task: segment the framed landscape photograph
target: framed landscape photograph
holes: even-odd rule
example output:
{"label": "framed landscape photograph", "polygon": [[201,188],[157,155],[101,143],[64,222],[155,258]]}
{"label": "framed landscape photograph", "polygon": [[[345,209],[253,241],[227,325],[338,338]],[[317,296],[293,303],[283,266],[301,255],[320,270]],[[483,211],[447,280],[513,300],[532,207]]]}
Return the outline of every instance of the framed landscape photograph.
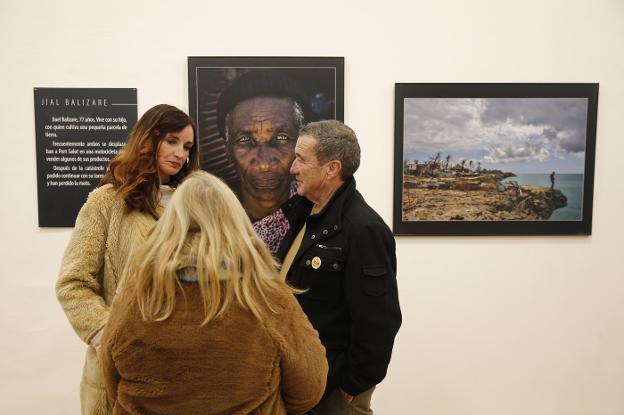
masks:
{"label": "framed landscape photograph", "polygon": [[396,83],[395,88],[395,148],[393,230],[395,235],[591,235],[598,90],[598,84],[444,84]]}

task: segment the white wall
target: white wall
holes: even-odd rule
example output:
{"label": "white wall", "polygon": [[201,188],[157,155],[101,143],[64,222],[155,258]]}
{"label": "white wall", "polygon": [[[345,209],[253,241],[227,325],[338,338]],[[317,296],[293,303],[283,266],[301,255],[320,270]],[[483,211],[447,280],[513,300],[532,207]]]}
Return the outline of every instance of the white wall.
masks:
{"label": "white wall", "polygon": [[570,415],[624,414],[624,292],[621,158],[624,153],[624,4],[621,0],[429,1],[325,1],[305,2],[164,1],[4,0],[0,3],[1,75],[0,121],[3,156],[0,164],[2,185],[0,257],[0,414],[78,414],[78,390],[84,347],[69,326],[55,298],[53,286],[70,229],[38,229],[37,223],[36,177],[33,87],[137,87],[140,114],[156,103],[167,102],[188,110],[186,56],[345,56],[345,120],[357,131],[363,148],[363,161],[357,177],[361,192],[390,224],[392,216],[393,127],[393,91],[395,82],[600,82],[593,233],[592,237],[398,237],[399,280],[404,323],[400,330],[388,376],[373,397],[378,414],[477,415],[495,414]]}

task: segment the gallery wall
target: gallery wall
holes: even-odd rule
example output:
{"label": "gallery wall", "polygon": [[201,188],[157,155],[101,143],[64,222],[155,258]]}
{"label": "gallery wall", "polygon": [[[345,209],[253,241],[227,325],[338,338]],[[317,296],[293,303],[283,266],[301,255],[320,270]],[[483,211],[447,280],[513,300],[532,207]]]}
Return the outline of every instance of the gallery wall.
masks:
{"label": "gallery wall", "polygon": [[622,210],[624,187],[621,175],[624,150],[624,3],[619,0],[486,1],[332,1],[298,2],[112,1],[107,2],[4,0],[0,4],[0,72],[3,97],[0,101],[2,202],[0,206],[0,414],[73,414],[79,412],[78,389],[85,347],[71,329],[54,295],[54,282],[71,229],[40,229],[37,225],[36,174],[33,87],[137,87],[139,114],[162,101],[188,110],[186,57],[191,56],[345,56],[345,121],[357,131],[362,149],[362,165],[356,176],[359,190],[388,223],[392,223],[394,120],[394,82],[600,82],[595,181],[593,235],[578,237],[397,237],[398,278],[404,322],[399,332],[387,378],[372,397],[378,414],[477,415],[623,414],[624,408],[624,291]]}

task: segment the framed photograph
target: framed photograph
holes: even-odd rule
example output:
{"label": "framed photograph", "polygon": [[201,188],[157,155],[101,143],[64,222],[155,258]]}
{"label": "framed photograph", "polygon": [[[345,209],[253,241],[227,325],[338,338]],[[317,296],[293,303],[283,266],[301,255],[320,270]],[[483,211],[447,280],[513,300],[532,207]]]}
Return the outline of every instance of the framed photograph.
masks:
{"label": "framed photograph", "polygon": [[188,66],[190,115],[197,121],[203,169],[224,179],[237,194],[259,234],[271,250],[276,250],[289,226],[278,207],[297,191],[289,171],[294,157],[294,149],[300,125],[308,122],[326,119],[344,120],[344,57],[188,57]]}
{"label": "framed photograph", "polygon": [[393,228],[395,235],[591,235],[598,90],[598,84],[438,84],[398,83],[395,87],[395,148]]}

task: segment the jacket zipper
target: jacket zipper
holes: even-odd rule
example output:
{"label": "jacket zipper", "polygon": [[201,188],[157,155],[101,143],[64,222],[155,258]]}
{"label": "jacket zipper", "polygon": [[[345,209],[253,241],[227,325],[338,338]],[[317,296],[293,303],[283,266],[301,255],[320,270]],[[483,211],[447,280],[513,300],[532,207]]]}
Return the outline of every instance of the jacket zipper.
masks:
{"label": "jacket zipper", "polygon": [[333,247],[327,246],[323,244],[317,244],[317,248],[318,247],[322,249],[331,250],[341,251],[343,249],[340,247]]}

